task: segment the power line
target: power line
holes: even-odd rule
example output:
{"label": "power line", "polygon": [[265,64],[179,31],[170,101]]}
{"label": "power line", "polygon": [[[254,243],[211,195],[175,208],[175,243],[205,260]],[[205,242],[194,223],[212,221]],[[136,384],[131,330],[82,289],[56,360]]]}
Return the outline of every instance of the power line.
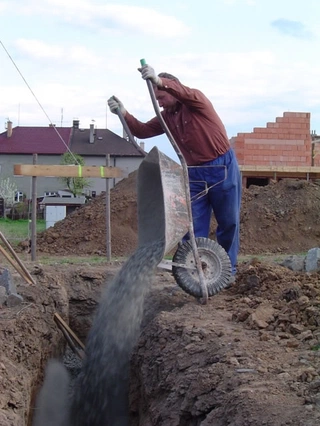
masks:
{"label": "power line", "polygon": [[3,48],[11,61],[23,80],[43,112],[47,118],[49,122],[56,132],[58,136],[66,148],[73,158],[77,165],[79,165],[78,161],[71,151],[58,131],[53,123],[35,94],[18,67],[6,48],[1,40],[0,41],[0,42]]}

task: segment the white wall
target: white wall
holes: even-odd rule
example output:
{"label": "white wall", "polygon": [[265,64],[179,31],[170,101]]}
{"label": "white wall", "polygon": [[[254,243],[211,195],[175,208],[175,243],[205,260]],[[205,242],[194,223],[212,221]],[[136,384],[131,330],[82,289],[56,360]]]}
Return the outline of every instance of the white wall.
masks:
{"label": "white wall", "polygon": [[[0,180],[9,177],[17,184],[17,189],[25,194],[30,200],[32,197],[32,178],[28,176],[13,176],[13,168],[14,164],[33,164],[33,155],[1,155],[0,160]],[[120,157],[115,159],[111,158],[111,166],[118,167],[123,170],[125,178],[130,173],[137,170],[143,158],[131,157]],[[65,189],[63,184],[58,178],[50,177],[37,177],[37,196],[43,196],[45,191],[56,191],[60,189]],[[95,190],[97,195],[106,190],[106,179],[98,178],[89,179],[92,185],[89,189],[90,191]],[[53,155],[38,155],[38,164],[56,165],[60,164],[61,157]],[[87,166],[97,166],[106,165],[106,157],[83,157]],[[109,179],[110,189],[121,179]]]}

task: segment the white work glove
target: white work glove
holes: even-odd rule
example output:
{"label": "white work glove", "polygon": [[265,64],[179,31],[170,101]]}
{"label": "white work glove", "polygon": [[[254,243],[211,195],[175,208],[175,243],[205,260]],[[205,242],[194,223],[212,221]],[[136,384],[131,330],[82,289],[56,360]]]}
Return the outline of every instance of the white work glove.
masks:
{"label": "white work glove", "polygon": [[161,84],[161,79],[156,75],[155,71],[151,66],[146,64],[142,67],[137,69],[140,71],[141,75],[144,80],[151,80],[154,85],[160,86]]}
{"label": "white work glove", "polygon": [[117,114],[119,110],[122,114],[123,115],[125,115],[126,111],[123,104],[116,96],[113,96],[108,99],[108,104],[109,108],[112,113]]}

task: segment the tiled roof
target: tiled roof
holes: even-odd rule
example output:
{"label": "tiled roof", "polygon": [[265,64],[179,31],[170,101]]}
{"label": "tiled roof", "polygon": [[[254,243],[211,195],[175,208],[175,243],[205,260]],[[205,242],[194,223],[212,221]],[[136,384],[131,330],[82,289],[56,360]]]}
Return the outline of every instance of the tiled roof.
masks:
{"label": "tiled roof", "polygon": [[137,157],[145,156],[145,152],[140,148],[138,144],[134,144],[121,137],[107,129],[94,129],[93,143],[90,143],[90,129],[74,129],[70,149],[73,152],[82,156],[91,155],[103,155],[110,154],[110,156],[139,156]]}
{"label": "tiled roof", "polygon": [[94,142],[90,144],[90,129],[81,129],[73,127],[22,127],[18,126],[13,128],[11,137],[7,137],[7,131],[0,134],[0,154],[50,154],[61,155],[68,151],[66,144],[72,152],[84,156],[104,156],[110,153],[110,156],[124,156],[143,157],[147,154],[142,150],[138,144],[134,144],[119,136],[107,129],[94,129]]}
{"label": "tiled roof", "polygon": [[0,154],[64,154],[67,150],[66,145],[69,146],[72,132],[72,128],[62,127],[22,127],[18,126],[13,128],[11,137],[7,137],[7,131],[0,134]]}

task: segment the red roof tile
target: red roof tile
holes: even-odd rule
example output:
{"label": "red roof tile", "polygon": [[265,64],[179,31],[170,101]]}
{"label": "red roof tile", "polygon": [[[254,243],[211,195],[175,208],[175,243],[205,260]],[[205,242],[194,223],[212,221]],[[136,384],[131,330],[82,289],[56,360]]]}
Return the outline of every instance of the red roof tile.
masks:
{"label": "red roof tile", "polygon": [[0,134],[0,154],[64,154],[67,150],[66,144],[69,147],[72,131],[72,127],[21,127],[19,126],[12,129],[12,136],[8,138],[7,135],[7,131]]}
{"label": "red roof tile", "polygon": [[121,137],[107,129],[94,129],[94,142],[90,144],[90,129],[82,129],[71,127],[18,127],[12,128],[12,136],[8,138],[7,131],[0,134],[0,154],[46,154],[61,155],[68,151],[67,146],[73,152],[80,155],[89,156],[104,156],[109,153],[112,156],[145,157],[145,153],[138,144],[134,144]]}

